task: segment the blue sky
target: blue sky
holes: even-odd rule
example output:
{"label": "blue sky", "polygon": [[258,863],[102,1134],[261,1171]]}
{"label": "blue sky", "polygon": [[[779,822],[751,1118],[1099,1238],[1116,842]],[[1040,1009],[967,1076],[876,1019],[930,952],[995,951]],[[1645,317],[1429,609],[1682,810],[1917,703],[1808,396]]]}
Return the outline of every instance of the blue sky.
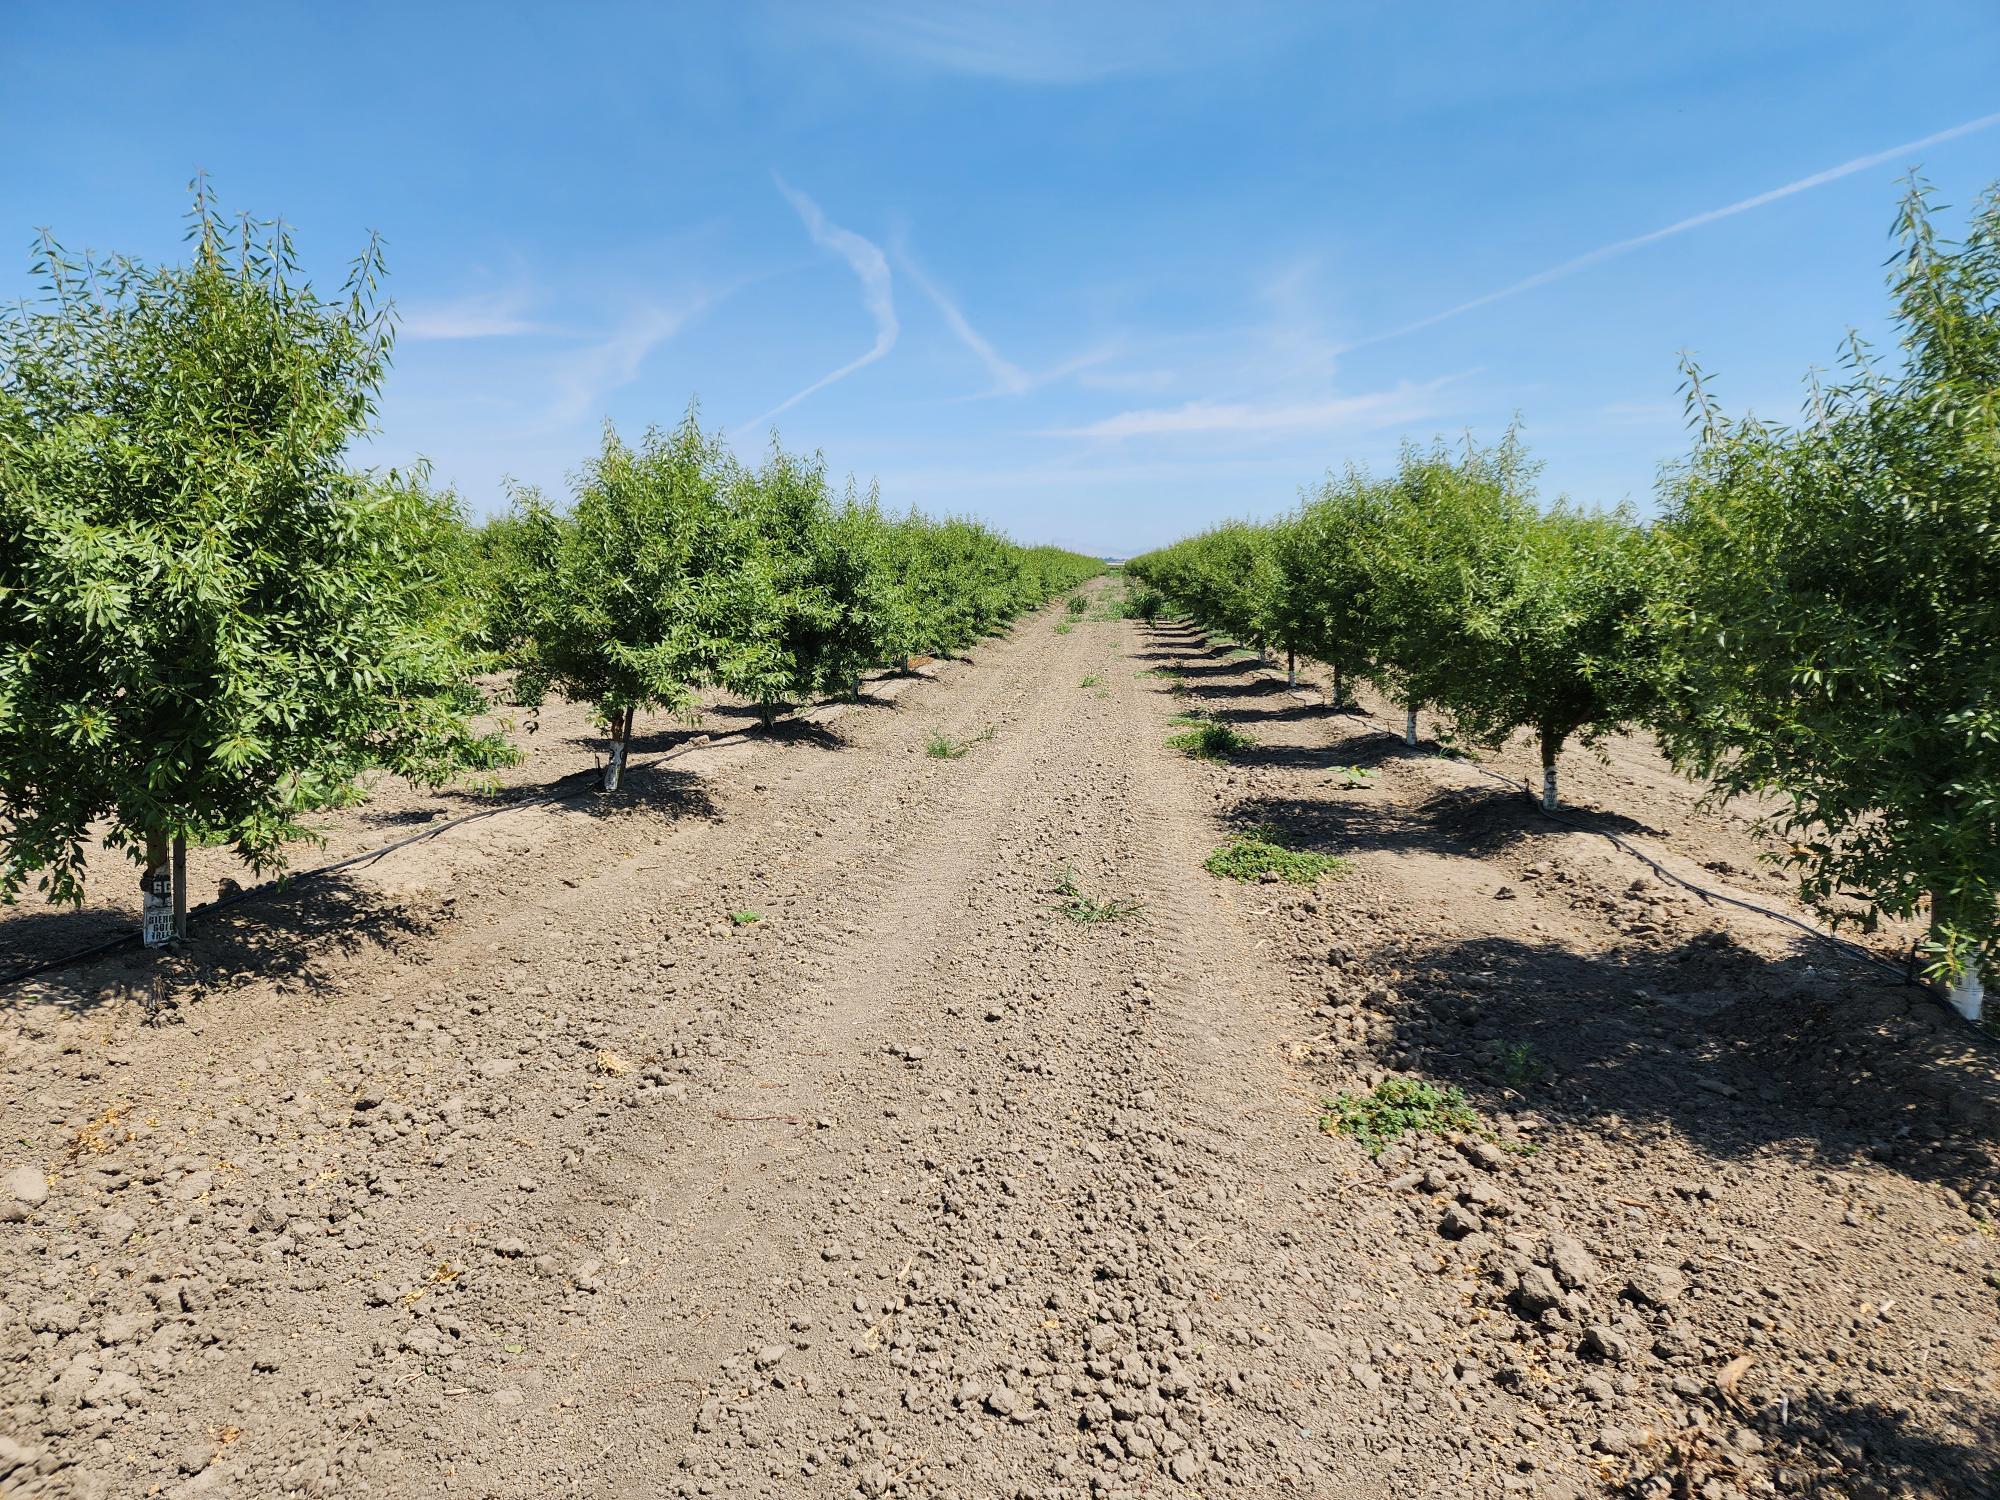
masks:
{"label": "blue sky", "polygon": [[1846,327],[1881,330],[1886,236],[1903,172],[1920,164],[1958,220],[1976,192],[2000,176],[2000,6],[1972,4],[1133,6],[1022,3],[1003,5],[173,5],[7,8],[0,29],[11,143],[0,169],[0,217],[22,252],[0,272],[0,295],[26,295],[29,235],[45,224],[69,247],[174,257],[191,173],[208,171],[226,207],[285,217],[330,280],[372,229],[384,234],[403,329],[371,461],[427,457],[478,513],[504,505],[504,477],[559,493],[608,418],[626,432],[676,420],[690,398],[750,456],[770,434],[880,486],[889,505],[978,514],[1021,536],[1122,554],[1232,515],[1272,514],[1332,465],[1388,462],[1404,438],[1497,433],[1518,412],[1553,493],[1646,506],[1657,466],[1685,449],[1675,355],[1695,351],[1727,407],[1790,416],[1807,366],[1832,362]]}

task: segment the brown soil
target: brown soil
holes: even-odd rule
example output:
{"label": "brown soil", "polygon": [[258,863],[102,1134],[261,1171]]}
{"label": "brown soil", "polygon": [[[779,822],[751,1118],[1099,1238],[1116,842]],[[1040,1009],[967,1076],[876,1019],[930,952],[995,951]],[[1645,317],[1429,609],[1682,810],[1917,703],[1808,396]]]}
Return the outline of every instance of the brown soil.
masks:
{"label": "brown soil", "polygon": [[[512,811],[386,857],[331,888],[245,902],[164,973],[131,955],[8,992],[0,1192],[0,1495],[791,1496],[1983,1495],[2000,1486],[2000,1238],[1994,1238],[1995,1053],[1931,1001],[1774,922],[1681,893],[1590,832],[1550,823],[1461,764],[1406,753],[1359,716],[1331,714],[1182,629],[1038,617],[974,654],[788,735],[694,748],[616,797]],[[1568,786],[1583,810],[1707,882],[1755,861],[1742,826],[1688,812],[1692,793],[1627,745]],[[1400,1069],[1464,1088],[1485,1124],[1457,1138],[1408,1137],[1379,1158],[1319,1128],[1325,1100]],[[1232,827],[1258,822],[1352,862],[1312,888],[1216,880],[1200,863]],[[1192,703],[1257,737],[1237,762],[1201,764],[1164,747],[1170,715]],[[1063,871],[1087,898],[1139,907],[1086,923],[1064,914]],[[923,753],[933,730],[970,745],[957,760]],[[1379,772],[1360,789],[1329,773],[1350,764]]]}

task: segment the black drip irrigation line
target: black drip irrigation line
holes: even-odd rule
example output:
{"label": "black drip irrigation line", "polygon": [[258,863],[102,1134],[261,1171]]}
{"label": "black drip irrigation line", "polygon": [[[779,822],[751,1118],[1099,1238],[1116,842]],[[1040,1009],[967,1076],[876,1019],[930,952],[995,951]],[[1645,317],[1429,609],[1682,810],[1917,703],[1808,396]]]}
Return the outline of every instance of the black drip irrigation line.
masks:
{"label": "black drip irrigation line", "polygon": [[[1895,977],[1899,983],[1921,989],[1938,1002],[1940,1008],[1969,1028],[1985,1033],[1936,996],[1929,986],[1912,979],[1908,964],[1896,965],[1861,945],[1837,936],[1792,915],[1709,888],[1678,874],[1621,836],[1544,807],[1533,798],[1531,786],[1480,765],[1431,751],[1424,753],[1431,759],[1455,763],[1511,790],[1524,790],[1534,811],[1548,820],[1602,838],[1645,865],[1661,878],[1710,902],[1730,906],[1780,922]],[[1391,726],[1361,709],[1352,713],[1405,747],[1404,737]],[[1261,653],[1253,653],[1272,680],[1283,680],[1279,670]],[[1351,711],[1334,706],[1334,712],[1346,713]],[[1286,685],[1297,692],[1295,682]]]}
{"label": "black drip irrigation line", "polygon": [[[571,791],[552,790],[458,816],[378,847],[312,868],[248,887],[190,909],[189,918],[221,911],[244,901],[320,879],[352,867],[373,862],[396,851],[480,820],[537,807],[577,801],[592,793],[582,787]],[[137,942],[141,932],[135,928],[56,958],[33,962],[0,976],[0,988],[7,988],[34,977],[127,948]],[[702,737],[643,761],[628,762],[627,771],[649,769],[694,751],[743,742],[765,730],[757,726],[714,737]],[[569,773],[554,784],[559,788],[570,782],[601,780],[602,769]],[[827,705],[814,705],[783,717],[792,722],[813,722],[806,716]]]}

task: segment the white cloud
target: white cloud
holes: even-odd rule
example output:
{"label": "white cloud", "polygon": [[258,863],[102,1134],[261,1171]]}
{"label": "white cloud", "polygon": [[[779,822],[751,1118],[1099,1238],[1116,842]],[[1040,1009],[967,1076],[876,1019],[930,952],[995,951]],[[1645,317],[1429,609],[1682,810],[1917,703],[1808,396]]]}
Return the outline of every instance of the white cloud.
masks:
{"label": "white cloud", "polygon": [[514,336],[546,331],[524,315],[529,298],[519,290],[466,297],[447,302],[398,309],[398,333],[401,338],[424,341],[442,341]]}
{"label": "white cloud", "polygon": [[1175,407],[1131,410],[1081,427],[1058,430],[1050,435],[1115,440],[1144,436],[1210,434],[1268,434],[1346,429],[1366,430],[1419,419],[1435,412],[1432,394],[1443,381],[1433,381],[1420,386],[1405,382],[1389,390],[1344,397],[1274,403],[1193,401]]}
{"label": "white cloud", "polygon": [[1907,158],[1907,154],[2000,124],[2000,113],[1993,113],[1887,149],[1856,158],[1758,194],[1680,220],[1653,231],[1609,243],[1492,292],[1467,300],[1416,321],[1342,345],[1338,353],[1376,344],[1440,324],[1464,314],[1564,278],[1632,250],[1732,217],[1886,163]]}
{"label": "white cloud", "polygon": [[876,324],[876,337],[870,349],[857,358],[827,374],[747,424],[747,430],[756,430],[808,397],[887,355],[896,343],[900,328],[894,305],[892,279],[887,260],[879,246],[860,235],[829,222],[815,201],[777,177],[776,185],[799,214],[815,243],[845,258],[861,283],[863,302]]}

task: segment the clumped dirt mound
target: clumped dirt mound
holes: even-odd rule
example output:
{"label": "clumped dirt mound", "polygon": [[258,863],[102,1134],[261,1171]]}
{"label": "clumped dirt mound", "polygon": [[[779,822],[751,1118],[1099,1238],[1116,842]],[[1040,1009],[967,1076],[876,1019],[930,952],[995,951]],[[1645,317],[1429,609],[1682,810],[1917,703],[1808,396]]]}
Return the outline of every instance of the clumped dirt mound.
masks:
{"label": "clumped dirt mound", "polygon": [[[6,994],[0,1174],[0,1493],[18,1496],[784,1497],[1511,1496],[1977,1495],[1995,1493],[2000,1239],[1993,1238],[1993,1049],[1920,998],[1762,918],[1705,904],[1591,835],[1549,824],[1454,764],[1414,755],[1184,631],[1052,615],[811,729],[696,751],[614,801],[513,812],[358,871],[349,898],[382,915],[357,941],[326,897],[253,905],[203,935],[178,978],[123,959]],[[1330,1100],[1397,1077],[1461,1087],[1479,1122],[1366,1148],[1320,1129]],[[1666,779],[1632,748],[1632,804],[1584,808],[1683,871],[1755,856],[1740,825],[1675,821]],[[1311,887],[1210,877],[1203,857],[1251,824],[1349,864]],[[1190,707],[1255,737],[1236,760],[1199,763],[1164,743]]]}

